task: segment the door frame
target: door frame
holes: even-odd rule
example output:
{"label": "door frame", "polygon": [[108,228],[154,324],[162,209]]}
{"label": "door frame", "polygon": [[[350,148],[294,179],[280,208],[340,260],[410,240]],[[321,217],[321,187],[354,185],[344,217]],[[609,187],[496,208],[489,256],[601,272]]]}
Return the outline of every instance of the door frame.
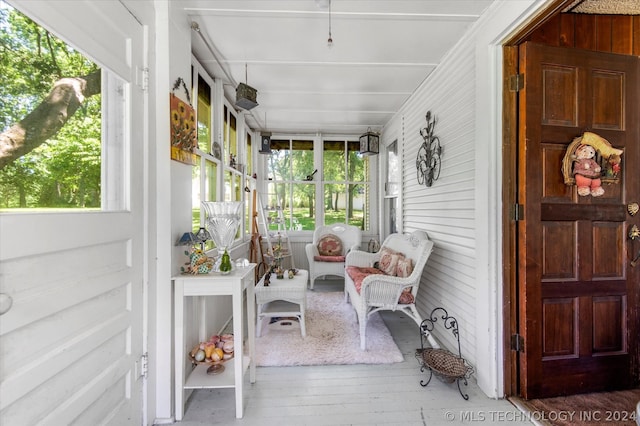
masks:
{"label": "door frame", "polygon": [[526,23],[523,28],[503,43],[502,84],[502,190],[502,242],[503,264],[502,278],[503,282],[502,298],[503,332],[503,380],[504,396],[518,396],[519,372],[519,352],[511,350],[511,336],[518,333],[518,287],[517,283],[518,255],[516,209],[518,185],[517,163],[518,153],[518,107],[517,82],[509,78],[518,74],[518,46],[534,31],[558,13],[574,0],[556,0]]}
{"label": "door frame", "polygon": [[[512,336],[517,335],[519,315],[518,305],[519,295],[517,269],[518,271],[517,210],[518,171],[517,167],[518,145],[518,102],[517,91],[518,81],[510,78],[518,74],[518,48],[534,31],[542,26],[575,0],[556,0],[551,3],[502,44],[502,171],[502,250],[503,254],[502,289],[503,375],[504,397],[519,396],[519,352],[512,349]],[[631,325],[637,328],[640,324]]]}

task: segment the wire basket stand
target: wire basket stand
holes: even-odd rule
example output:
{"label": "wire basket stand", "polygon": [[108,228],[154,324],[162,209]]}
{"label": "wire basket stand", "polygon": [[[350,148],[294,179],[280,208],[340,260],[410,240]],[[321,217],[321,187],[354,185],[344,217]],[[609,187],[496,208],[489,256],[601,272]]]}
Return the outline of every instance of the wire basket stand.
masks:
{"label": "wire basket stand", "polygon": [[[449,383],[457,382],[458,389],[463,399],[468,400],[470,396],[463,392],[460,385],[460,381],[464,382],[465,386],[468,386],[468,379],[474,370],[461,355],[459,332],[457,319],[449,315],[443,307],[438,307],[433,310],[428,318],[422,321],[420,326],[421,348],[416,351],[416,357],[419,361],[421,365],[420,371],[429,370],[429,376],[427,380],[420,380],[421,386],[426,387],[430,382],[434,375],[444,382]],[[437,348],[425,347],[425,341],[434,329],[439,317],[445,329],[450,330],[457,341],[457,347],[458,351],[457,355],[448,350]]]}

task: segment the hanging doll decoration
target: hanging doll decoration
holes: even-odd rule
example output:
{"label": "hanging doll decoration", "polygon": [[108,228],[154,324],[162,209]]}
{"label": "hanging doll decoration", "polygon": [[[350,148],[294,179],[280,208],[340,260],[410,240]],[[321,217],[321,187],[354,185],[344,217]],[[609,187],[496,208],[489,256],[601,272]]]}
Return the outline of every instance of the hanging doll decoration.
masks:
{"label": "hanging doll decoration", "polygon": [[595,198],[604,194],[604,190],[601,186],[601,166],[595,161],[596,151],[591,145],[582,144],[577,147],[575,154],[575,158],[573,166],[573,173],[577,189],[578,195],[583,196],[591,195]]}
{"label": "hanging doll decoration", "polygon": [[568,147],[564,157],[562,170],[564,177],[565,185],[577,185],[577,192],[579,196],[586,196],[599,197],[605,193],[602,183],[618,183],[621,170],[621,156],[624,150],[613,148],[607,140],[592,132],[585,132],[582,136],[575,138]]}

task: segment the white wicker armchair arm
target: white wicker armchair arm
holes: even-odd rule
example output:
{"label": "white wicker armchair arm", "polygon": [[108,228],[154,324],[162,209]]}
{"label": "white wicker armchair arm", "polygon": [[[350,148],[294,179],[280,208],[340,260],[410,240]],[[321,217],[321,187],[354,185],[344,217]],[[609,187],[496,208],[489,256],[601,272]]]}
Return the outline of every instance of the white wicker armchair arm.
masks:
{"label": "white wicker armchair arm", "polygon": [[345,266],[371,267],[376,262],[379,260],[379,253],[370,253],[359,250],[351,250],[347,255],[345,261]]}
{"label": "white wicker armchair arm", "polygon": [[362,300],[368,307],[383,308],[383,309],[396,310],[401,293],[404,289],[413,287],[416,283],[415,277],[410,276],[405,278],[393,276],[377,274],[367,276],[363,281],[361,289]]}
{"label": "white wicker armchair arm", "polygon": [[319,255],[319,252],[317,247],[316,244],[315,244],[310,243],[305,245],[305,249],[307,256],[309,259],[313,259],[314,257]]}

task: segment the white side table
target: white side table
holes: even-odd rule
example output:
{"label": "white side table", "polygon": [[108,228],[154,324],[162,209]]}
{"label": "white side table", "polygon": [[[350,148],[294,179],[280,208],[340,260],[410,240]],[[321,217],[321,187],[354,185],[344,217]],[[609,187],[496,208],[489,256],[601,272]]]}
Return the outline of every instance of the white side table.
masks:
{"label": "white side table", "polygon": [[[255,383],[255,364],[254,360],[255,340],[254,270],[256,265],[251,264],[246,267],[237,269],[227,275],[214,274],[192,275],[180,275],[173,278],[174,284],[175,370],[175,401],[176,421],[182,420],[184,412],[184,389],[227,388],[235,388],[236,418],[243,418],[243,375],[250,368],[250,382]],[[215,375],[207,375],[208,364],[199,364],[193,370],[186,365],[186,354],[196,342],[184,342],[184,297],[199,297],[204,307],[204,296],[219,296],[231,294],[233,310],[234,358],[224,363],[225,369],[222,373]],[[244,295],[246,290],[248,342],[244,341],[243,331]],[[208,333],[202,317],[199,322],[199,340],[206,340]],[[244,344],[248,344],[248,351],[244,351]]]}
{"label": "white side table", "polygon": [[257,336],[261,335],[262,322],[263,318],[294,316],[299,319],[302,337],[306,336],[305,318],[306,300],[306,295],[308,276],[308,270],[299,270],[292,280],[285,275],[285,279],[277,279],[275,274],[271,274],[269,286],[264,286],[264,278],[259,281],[255,288],[255,292],[257,308]]}

